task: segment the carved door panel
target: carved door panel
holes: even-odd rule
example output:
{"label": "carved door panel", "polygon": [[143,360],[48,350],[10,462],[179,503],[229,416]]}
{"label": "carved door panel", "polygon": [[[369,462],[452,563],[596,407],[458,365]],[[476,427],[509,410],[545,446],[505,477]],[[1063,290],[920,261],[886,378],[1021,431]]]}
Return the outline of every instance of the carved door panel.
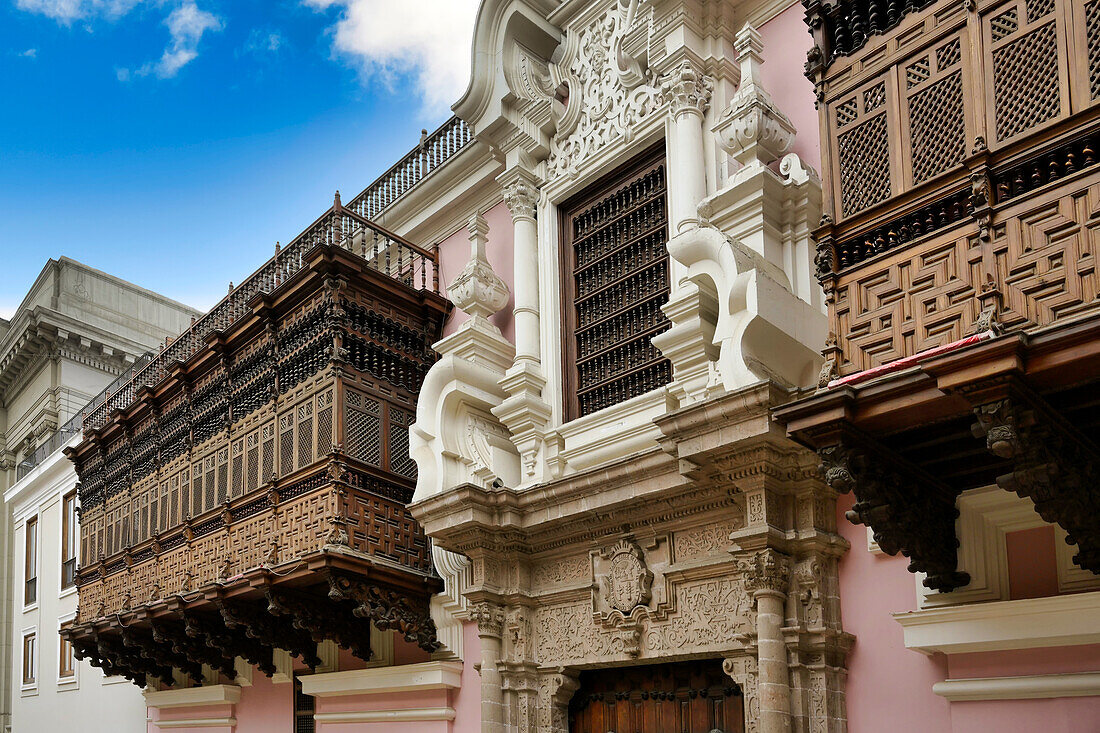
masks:
{"label": "carved door panel", "polygon": [[713,733],[744,733],[743,699],[737,685],[723,673],[720,660],[702,660],[690,662],[586,671],[580,675],[580,685],[570,704],[570,733]]}

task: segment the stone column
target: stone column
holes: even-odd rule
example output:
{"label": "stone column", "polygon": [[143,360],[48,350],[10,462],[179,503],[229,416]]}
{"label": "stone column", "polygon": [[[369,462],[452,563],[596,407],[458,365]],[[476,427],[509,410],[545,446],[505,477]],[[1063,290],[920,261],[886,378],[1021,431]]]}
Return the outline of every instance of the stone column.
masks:
{"label": "stone column", "polygon": [[673,128],[669,140],[669,181],[671,231],[674,235],[699,224],[697,205],[706,195],[705,149],[703,139],[703,120],[714,84],[712,78],[702,73],[692,61],[684,59],[660,78],[662,92],[670,101],[673,118]]}
{"label": "stone column", "polygon": [[498,384],[510,396],[491,411],[510,431],[521,458],[520,486],[537,481],[536,470],[551,409],[541,395],[546,383],[541,364],[541,334],[539,308],[539,253],[535,213],[538,197],[537,178],[523,167],[513,167],[497,179],[502,184],[504,200],[512,215],[514,231],[514,324],[516,348],[515,362]]}
{"label": "stone column", "polygon": [[540,340],[538,244],[535,214],[538,198],[537,180],[529,173],[516,167],[504,175],[501,180],[505,203],[512,215],[514,232],[514,318],[517,362],[539,363],[541,353]]}
{"label": "stone column", "polygon": [[500,606],[492,603],[482,602],[470,607],[470,619],[477,623],[481,649],[481,662],[480,666],[481,688],[482,733],[505,733],[505,716],[503,682],[499,666],[502,659],[502,639],[505,616]]}
{"label": "stone column", "polygon": [[787,651],[782,632],[785,616],[785,602],[789,585],[790,565],[787,556],[768,548],[740,561],[739,568],[744,579],[746,590],[752,594],[757,606],[756,626],[758,657],[758,688],[760,733],[787,733],[791,730],[790,691]]}

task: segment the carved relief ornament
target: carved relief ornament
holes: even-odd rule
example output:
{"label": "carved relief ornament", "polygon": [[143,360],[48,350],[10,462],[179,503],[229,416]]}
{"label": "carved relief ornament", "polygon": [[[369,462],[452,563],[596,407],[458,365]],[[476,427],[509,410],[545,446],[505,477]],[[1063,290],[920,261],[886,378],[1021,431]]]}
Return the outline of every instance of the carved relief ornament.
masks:
{"label": "carved relief ornament", "polygon": [[626,616],[639,606],[647,604],[651,597],[653,574],[647,567],[642,550],[631,540],[624,538],[601,555],[608,561],[608,572],[601,579],[604,598],[610,607]]}

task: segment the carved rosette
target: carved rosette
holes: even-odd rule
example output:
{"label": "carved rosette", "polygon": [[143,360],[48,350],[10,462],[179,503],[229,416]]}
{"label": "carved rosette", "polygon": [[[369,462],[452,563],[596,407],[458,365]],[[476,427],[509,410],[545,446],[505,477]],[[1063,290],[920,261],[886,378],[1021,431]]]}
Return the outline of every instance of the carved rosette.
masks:
{"label": "carved rosette", "polygon": [[713,78],[703,73],[687,60],[683,60],[660,78],[660,88],[663,96],[669,100],[671,109],[675,117],[688,113],[703,115],[708,107],[714,85]]}

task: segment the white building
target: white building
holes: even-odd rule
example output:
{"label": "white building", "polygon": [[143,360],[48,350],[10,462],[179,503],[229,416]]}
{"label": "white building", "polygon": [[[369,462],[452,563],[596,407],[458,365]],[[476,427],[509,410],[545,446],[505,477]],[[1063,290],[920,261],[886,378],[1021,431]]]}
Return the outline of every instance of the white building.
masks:
{"label": "white building", "polygon": [[0,488],[4,503],[0,527],[0,550],[8,563],[0,593],[0,724],[15,733],[62,730],[79,719],[81,731],[135,731],[144,729],[144,704],[138,690],[108,678],[86,664],[76,664],[56,633],[61,622],[72,618],[76,608],[76,587],[71,582],[77,563],[76,473],[61,451],[72,440],[79,440],[82,409],[116,379],[126,379],[148,353],[185,328],[196,312],[179,303],[66,258],[48,261],[10,321],[0,319]]}

